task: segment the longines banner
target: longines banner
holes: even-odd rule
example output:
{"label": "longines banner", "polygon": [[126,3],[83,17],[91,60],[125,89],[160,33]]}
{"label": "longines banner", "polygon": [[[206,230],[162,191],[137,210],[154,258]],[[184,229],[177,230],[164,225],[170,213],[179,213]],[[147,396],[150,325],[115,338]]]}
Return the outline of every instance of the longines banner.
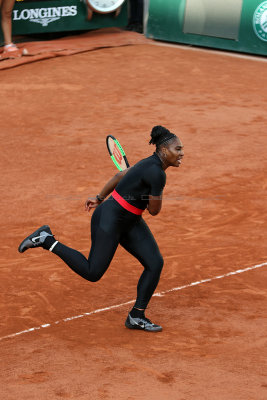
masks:
{"label": "longines banner", "polygon": [[237,51],[256,54],[267,55],[267,0],[174,0],[150,0],[148,12],[148,22],[146,30],[146,35],[151,38],[169,41]]}
{"label": "longines banner", "polygon": [[99,14],[95,13],[90,21],[87,18],[87,7],[84,0],[37,0],[17,0],[13,12],[13,34],[24,34],[67,31],[86,30],[108,27],[115,27],[126,26],[128,18],[127,7],[127,1],[123,5],[120,13],[117,17],[114,13],[106,14]]}
{"label": "longines banner", "polygon": [[43,26],[43,27],[48,26],[49,23],[56,21],[64,17],[73,17],[77,15],[77,5],[73,5],[69,6],[54,7],[44,8],[46,7],[30,9],[16,10],[13,11],[13,21],[21,21],[19,20],[27,21],[39,24]]}

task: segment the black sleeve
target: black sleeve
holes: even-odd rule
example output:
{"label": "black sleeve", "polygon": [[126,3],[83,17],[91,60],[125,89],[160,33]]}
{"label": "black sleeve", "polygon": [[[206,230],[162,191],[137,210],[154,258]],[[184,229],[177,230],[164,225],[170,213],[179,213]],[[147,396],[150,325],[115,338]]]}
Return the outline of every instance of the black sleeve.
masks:
{"label": "black sleeve", "polygon": [[145,181],[150,187],[150,192],[149,194],[153,196],[159,196],[161,195],[163,190],[166,183],[166,175],[164,171],[159,167],[155,165],[153,165],[145,171],[144,177]]}

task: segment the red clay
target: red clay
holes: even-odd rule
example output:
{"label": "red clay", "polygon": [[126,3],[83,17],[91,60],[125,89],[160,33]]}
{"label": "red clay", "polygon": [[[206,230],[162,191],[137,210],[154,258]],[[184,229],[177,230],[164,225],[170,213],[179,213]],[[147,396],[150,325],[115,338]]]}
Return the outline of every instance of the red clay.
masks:
{"label": "red clay", "polygon": [[[116,173],[105,147],[105,136],[110,133],[117,136],[125,149],[131,165],[154,150],[147,144],[152,126],[162,123],[178,134],[184,144],[185,156],[181,168],[167,171],[167,183],[162,212],[156,217],[144,215],[157,239],[166,262],[157,291],[161,291],[257,264],[266,261],[266,227],[264,223],[266,212],[266,66],[264,62],[228,57],[220,53],[198,52],[146,44],[134,46],[111,48],[33,63],[1,72],[1,118],[2,152],[1,163],[2,193],[0,294],[1,304],[1,337],[37,326],[134,299],[141,268],[136,260],[120,248],[107,272],[100,282],[91,284],[73,273],[56,257],[40,249],[29,251],[22,255],[17,252],[17,247],[23,237],[41,224],[48,223],[59,240],[87,254],[90,248],[90,217],[84,210],[84,202],[89,195],[95,195],[112,174]],[[130,331],[123,326],[130,305],[59,324],[12,338],[0,340],[1,356],[1,399],[57,399],[178,400],[263,400],[267,399],[266,344],[266,267],[152,298],[147,316],[164,326],[163,332],[158,334]]]}
{"label": "red clay", "polygon": [[14,59],[1,58],[1,52],[0,55],[0,70],[8,69],[20,66],[21,65],[51,58],[72,55],[102,48],[105,48],[147,43],[148,41],[144,36],[134,32],[126,31],[116,28],[105,28],[93,31],[86,32],[77,36],[66,36],[57,40],[26,42],[17,44],[21,56]]}

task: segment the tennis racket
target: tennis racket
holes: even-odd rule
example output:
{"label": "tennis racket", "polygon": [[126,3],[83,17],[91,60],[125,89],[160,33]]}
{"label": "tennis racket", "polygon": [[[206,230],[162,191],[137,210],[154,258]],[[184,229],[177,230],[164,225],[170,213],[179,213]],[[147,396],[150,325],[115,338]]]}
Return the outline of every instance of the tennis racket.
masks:
{"label": "tennis racket", "polygon": [[113,162],[120,172],[121,171],[122,171],[130,167],[130,166],[124,151],[118,140],[113,136],[109,134],[106,138],[106,142],[108,150],[109,153]]}

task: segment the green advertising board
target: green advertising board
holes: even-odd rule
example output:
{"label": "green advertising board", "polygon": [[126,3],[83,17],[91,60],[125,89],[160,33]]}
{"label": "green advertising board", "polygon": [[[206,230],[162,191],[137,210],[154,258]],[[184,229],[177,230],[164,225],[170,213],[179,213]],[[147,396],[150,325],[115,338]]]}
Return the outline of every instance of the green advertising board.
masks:
{"label": "green advertising board", "polygon": [[38,1],[24,0],[22,1],[16,1],[12,15],[12,31],[13,35],[52,32],[74,31],[81,30],[87,30],[108,27],[119,27],[126,26],[128,21],[128,4],[126,0],[122,6],[119,13],[114,12],[106,13],[100,13],[94,12],[90,21],[88,18],[87,6],[84,0],[44,0]]}
{"label": "green advertising board", "polygon": [[267,55],[267,1],[255,0],[160,0],[150,0],[148,10],[146,32],[146,36],[150,38],[161,40],[236,51],[263,55]]}

